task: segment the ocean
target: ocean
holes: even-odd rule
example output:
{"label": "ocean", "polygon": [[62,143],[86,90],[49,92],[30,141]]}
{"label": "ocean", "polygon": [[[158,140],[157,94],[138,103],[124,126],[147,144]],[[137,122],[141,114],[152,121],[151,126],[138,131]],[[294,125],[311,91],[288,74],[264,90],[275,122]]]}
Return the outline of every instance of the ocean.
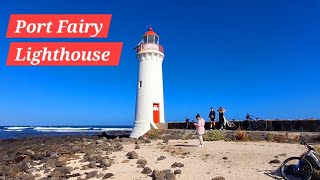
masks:
{"label": "ocean", "polygon": [[130,126],[0,126],[0,140],[9,139],[13,139],[29,137],[51,137],[55,136],[78,135],[95,135],[100,134],[103,132],[117,132],[118,135],[119,133],[120,132],[127,133],[132,131],[132,127]]}

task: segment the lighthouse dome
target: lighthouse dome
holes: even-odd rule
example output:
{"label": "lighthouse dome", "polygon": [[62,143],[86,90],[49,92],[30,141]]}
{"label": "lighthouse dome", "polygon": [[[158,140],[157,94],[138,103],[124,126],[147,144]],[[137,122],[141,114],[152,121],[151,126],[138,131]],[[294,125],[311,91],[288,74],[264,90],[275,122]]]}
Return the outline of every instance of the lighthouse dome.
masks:
{"label": "lighthouse dome", "polygon": [[156,32],[153,31],[152,27],[149,27],[149,29],[143,36],[143,43],[150,43],[159,44],[159,37]]}

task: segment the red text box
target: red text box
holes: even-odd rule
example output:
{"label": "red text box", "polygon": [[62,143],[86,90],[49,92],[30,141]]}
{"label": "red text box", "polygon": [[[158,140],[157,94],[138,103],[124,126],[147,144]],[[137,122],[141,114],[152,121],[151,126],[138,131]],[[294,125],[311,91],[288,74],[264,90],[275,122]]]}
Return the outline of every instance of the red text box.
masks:
{"label": "red text box", "polygon": [[9,49],[7,61],[6,65],[9,66],[74,66],[118,66],[120,59],[123,43],[121,42],[31,42],[12,42]]}
{"label": "red text box", "polygon": [[9,21],[8,26],[6,37],[9,38],[106,38],[109,30],[112,14],[12,14]]}

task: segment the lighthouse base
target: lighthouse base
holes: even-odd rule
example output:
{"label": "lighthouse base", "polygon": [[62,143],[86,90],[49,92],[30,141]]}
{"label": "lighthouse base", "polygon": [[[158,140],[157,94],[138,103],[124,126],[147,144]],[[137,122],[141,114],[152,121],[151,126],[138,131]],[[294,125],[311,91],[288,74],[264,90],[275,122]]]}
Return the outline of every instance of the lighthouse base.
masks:
{"label": "lighthouse base", "polygon": [[140,122],[135,122],[134,127],[130,135],[130,138],[139,138],[139,137],[144,135],[146,133],[151,129],[158,129],[158,128],[154,122],[144,121]]}

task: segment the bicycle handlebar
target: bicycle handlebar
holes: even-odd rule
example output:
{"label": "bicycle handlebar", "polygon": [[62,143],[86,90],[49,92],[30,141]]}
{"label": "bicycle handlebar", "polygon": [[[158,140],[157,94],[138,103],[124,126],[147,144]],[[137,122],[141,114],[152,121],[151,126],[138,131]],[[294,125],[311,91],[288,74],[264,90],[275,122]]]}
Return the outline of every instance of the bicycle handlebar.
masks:
{"label": "bicycle handlebar", "polygon": [[302,139],[301,140],[303,144],[309,151],[314,150],[314,148],[313,148],[309,145]]}

